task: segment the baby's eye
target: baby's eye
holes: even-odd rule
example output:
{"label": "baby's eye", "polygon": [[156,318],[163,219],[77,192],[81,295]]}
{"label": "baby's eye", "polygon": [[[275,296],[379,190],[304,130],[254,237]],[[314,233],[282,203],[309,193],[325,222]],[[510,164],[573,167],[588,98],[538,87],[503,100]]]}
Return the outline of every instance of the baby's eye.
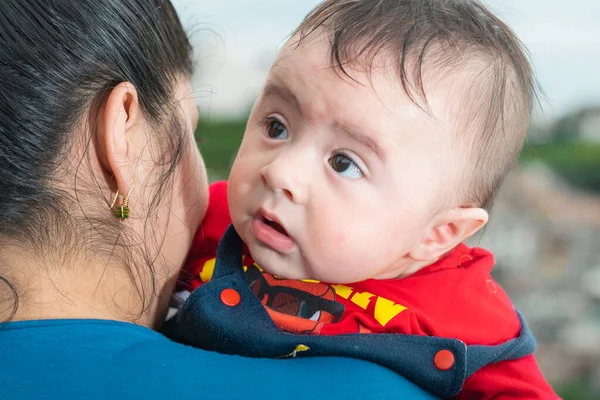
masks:
{"label": "baby's eye", "polygon": [[286,127],[281,123],[276,120],[272,119],[267,122],[267,136],[272,139],[279,140],[285,140],[289,138],[289,134]]}
{"label": "baby's eye", "polygon": [[345,177],[353,179],[359,179],[364,176],[362,172],[355,162],[343,154],[336,154],[329,159],[329,162],[334,171]]}

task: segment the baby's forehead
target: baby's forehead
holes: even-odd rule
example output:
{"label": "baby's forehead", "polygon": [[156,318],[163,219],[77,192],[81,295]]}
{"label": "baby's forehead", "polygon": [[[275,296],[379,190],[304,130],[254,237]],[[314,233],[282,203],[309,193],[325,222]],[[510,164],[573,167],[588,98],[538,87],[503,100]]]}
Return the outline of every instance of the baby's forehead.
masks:
{"label": "baby's forehead", "polygon": [[[311,84],[316,85],[314,95],[318,95],[319,89],[330,88],[337,91],[339,95],[357,101],[382,103],[391,112],[400,107],[405,112],[409,107],[415,111],[420,111],[442,123],[447,123],[450,118],[461,109],[457,104],[470,94],[468,88],[474,80],[469,70],[475,71],[480,67],[474,60],[464,64],[459,68],[441,67],[421,65],[421,76],[418,78],[408,75],[403,77],[398,65],[393,62],[393,58],[384,52],[374,56],[368,55],[340,65],[332,57],[330,43],[326,37],[300,43],[290,40],[278,55],[269,73],[266,87],[271,82],[282,82],[293,89],[310,89]],[[422,86],[422,90],[417,89],[417,78]],[[467,66],[473,64],[474,69]]]}
{"label": "baby's forehead", "polygon": [[[269,74],[279,76],[283,78],[302,73],[319,73],[323,71],[332,71],[339,80],[346,81],[350,80],[366,86],[372,84],[373,77],[385,78],[390,86],[399,91],[406,93],[411,99],[422,107],[426,105],[430,92],[438,95],[442,92],[451,92],[455,96],[468,90],[461,90],[461,86],[454,83],[463,82],[463,88],[467,88],[482,75],[481,71],[490,63],[476,53],[470,54],[466,53],[459,57],[447,55],[443,48],[434,43],[429,45],[432,51],[422,58],[410,56],[402,57],[399,63],[400,55],[390,51],[379,49],[365,52],[349,60],[337,59],[337,54],[333,51],[330,38],[325,32],[300,41],[297,37],[292,37],[277,55]],[[450,58],[454,59],[451,63]]]}
{"label": "baby's forehead", "polygon": [[[274,96],[299,108],[304,122],[318,126],[336,121],[337,126],[346,126],[348,131],[359,131],[384,147],[393,148],[399,144],[426,149],[429,146],[448,142],[449,136],[447,132],[449,128],[446,99],[453,97],[440,88],[431,91],[428,108],[421,106],[407,95],[400,82],[393,66],[385,66],[383,58],[379,65],[374,65],[371,70],[365,70],[364,65],[346,65],[346,73],[333,68],[326,49],[305,45],[287,48],[276,61],[269,75],[262,96]],[[436,132],[434,137],[427,132]]]}
{"label": "baby's forehead", "polygon": [[315,73],[324,70],[332,70],[335,66],[331,58],[331,47],[326,37],[327,36],[316,36],[309,40],[304,40],[300,42],[296,39],[293,36],[278,53],[271,67],[270,74],[287,75],[299,71]]}

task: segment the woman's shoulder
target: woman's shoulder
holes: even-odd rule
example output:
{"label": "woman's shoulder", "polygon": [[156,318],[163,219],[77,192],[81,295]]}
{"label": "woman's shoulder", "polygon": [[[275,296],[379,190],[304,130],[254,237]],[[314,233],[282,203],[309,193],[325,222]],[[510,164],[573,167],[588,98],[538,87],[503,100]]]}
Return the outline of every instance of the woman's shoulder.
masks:
{"label": "woman's shoulder", "polygon": [[253,359],[205,351],[176,343],[151,330],[131,324],[109,321],[85,320],[67,320],[63,321],[31,321],[6,324],[0,328],[0,386],[0,398],[59,398],[63,399],[126,398],[158,399],[199,395],[205,399],[220,398],[266,398],[305,399],[316,395],[331,399],[400,398],[432,398],[417,387],[388,369],[360,360],[341,358],[308,358],[287,360]]}

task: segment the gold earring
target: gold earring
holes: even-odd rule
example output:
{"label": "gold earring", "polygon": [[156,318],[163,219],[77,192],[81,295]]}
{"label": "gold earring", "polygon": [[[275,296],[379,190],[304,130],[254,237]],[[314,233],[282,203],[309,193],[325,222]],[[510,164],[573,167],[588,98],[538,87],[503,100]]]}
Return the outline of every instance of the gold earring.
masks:
{"label": "gold earring", "polygon": [[117,200],[119,196],[119,190],[117,190],[116,194],[109,208],[109,209],[113,211],[116,217],[122,220],[129,218],[129,197],[135,185],[134,183],[127,195],[123,199],[121,205],[117,206],[117,208],[114,208]]}

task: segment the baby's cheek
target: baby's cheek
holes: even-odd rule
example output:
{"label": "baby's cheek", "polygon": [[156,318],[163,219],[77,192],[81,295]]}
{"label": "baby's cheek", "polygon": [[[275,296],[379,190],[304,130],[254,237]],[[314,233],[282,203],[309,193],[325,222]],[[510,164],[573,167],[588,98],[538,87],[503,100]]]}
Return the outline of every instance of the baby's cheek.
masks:
{"label": "baby's cheek", "polygon": [[232,168],[228,182],[228,200],[230,204],[230,208],[235,205],[243,202],[246,197],[247,197],[250,185],[253,181],[251,176],[243,171],[250,168],[244,167],[243,163],[236,162]]}
{"label": "baby's cheek", "polygon": [[371,258],[372,250],[369,243],[366,243],[366,239],[358,235],[354,232],[343,229],[337,229],[330,227],[329,231],[323,234],[316,235],[310,247],[312,274],[315,275],[315,279],[335,283],[350,283],[366,279],[370,277],[370,270],[373,264]]}
{"label": "baby's cheek", "polygon": [[236,228],[239,228],[238,224],[242,218],[245,208],[245,204],[244,200],[246,197],[237,187],[232,190],[230,189],[229,195],[229,199],[228,203],[229,211],[232,222]]}
{"label": "baby's cheek", "polygon": [[345,202],[335,202],[337,207],[330,207],[319,217],[319,230],[315,232],[313,244],[318,250],[320,257],[329,270],[327,275],[335,275],[333,282],[346,283],[358,280],[368,274],[370,266],[370,256],[374,250],[374,244],[378,238],[373,237],[374,232],[370,218],[364,210],[359,210],[353,207],[345,209],[344,205],[352,205]]}

